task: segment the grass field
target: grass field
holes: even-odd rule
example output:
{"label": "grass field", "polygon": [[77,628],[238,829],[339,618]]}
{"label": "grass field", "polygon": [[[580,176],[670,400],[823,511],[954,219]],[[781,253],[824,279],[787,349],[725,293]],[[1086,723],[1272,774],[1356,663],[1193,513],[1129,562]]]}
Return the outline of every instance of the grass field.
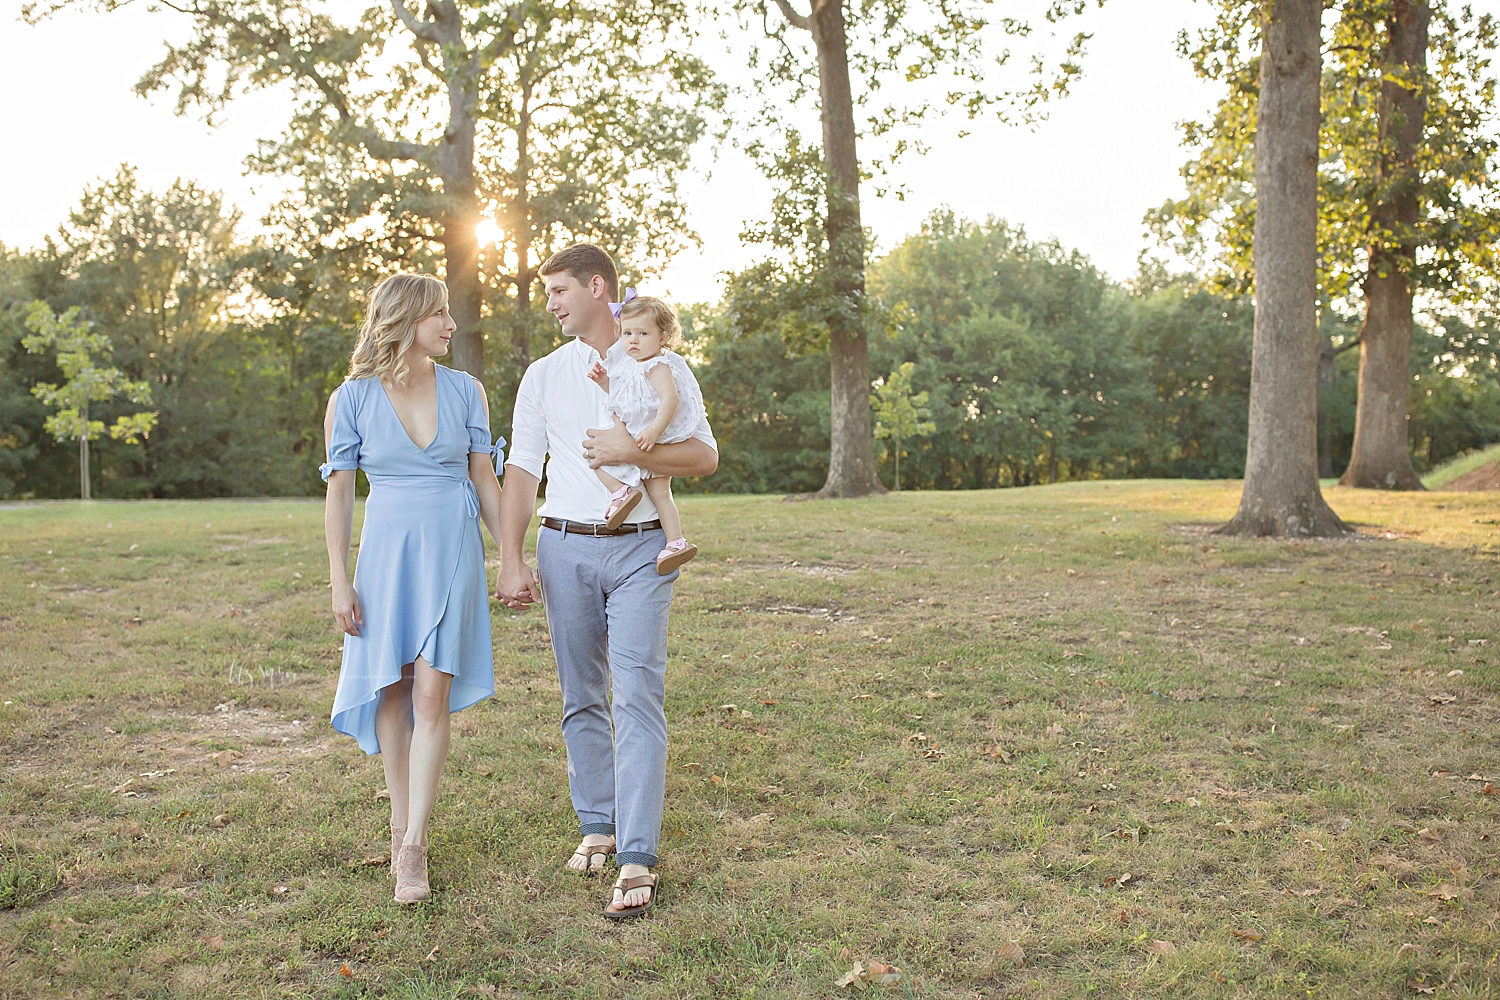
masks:
{"label": "grass field", "polygon": [[601,919],[606,885],[561,870],[574,841],[549,644],[541,613],[494,613],[498,696],[455,717],[455,743],[433,828],[434,903],[400,910],[378,859],[385,844],[381,767],[327,725],[340,647],[328,614],[319,504],[294,501],[58,504],[0,509],[0,997],[830,997],[855,963],[892,962],[901,977],[868,993],[896,997],[1491,997],[1500,993],[1500,664],[1500,510],[1492,495],[1326,492],[1358,539],[1296,542],[1220,540],[1207,528],[1234,512],[1238,484],[1137,481],[797,504],[764,497],[686,497],[684,515],[703,552],[677,586],[667,704],[672,735],[660,905],[652,918],[621,926]]}

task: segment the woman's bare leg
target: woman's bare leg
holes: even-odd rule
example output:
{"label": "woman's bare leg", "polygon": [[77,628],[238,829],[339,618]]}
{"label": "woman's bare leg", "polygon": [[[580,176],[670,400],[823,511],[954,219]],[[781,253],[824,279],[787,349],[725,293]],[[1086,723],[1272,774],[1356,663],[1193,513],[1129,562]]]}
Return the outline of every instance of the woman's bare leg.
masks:
{"label": "woman's bare leg", "polygon": [[405,844],[415,846],[426,846],[428,837],[428,822],[436,797],[438,783],[448,754],[451,733],[449,703],[452,676],[434,669],[420,656],[414,663],[414,680],[412,689],[413,727],[410,744],[408,821]]}
{"label": "woman's bare leg", "polygon": [[656,508],[666,538],[669,542],[683,537],[680,515],[670,490],[671,477],[652,477],[643,480],[643,488]]}
{"label": "woman's bare leg", "polygon": [[408,828],[409,796],[409,762],[413,731],[412,703],[413,683],[413,664],[407,664],[403,669],[401,679],[381,690],[375,718],[375,728],[381,751],[382,762],[391,804],[391,829],[404,830]]}

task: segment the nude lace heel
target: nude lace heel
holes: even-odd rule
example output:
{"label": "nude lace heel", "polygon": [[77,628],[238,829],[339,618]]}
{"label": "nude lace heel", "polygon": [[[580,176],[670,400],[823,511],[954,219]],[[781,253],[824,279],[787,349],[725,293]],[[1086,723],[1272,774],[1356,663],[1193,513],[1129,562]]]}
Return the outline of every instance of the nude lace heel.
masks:
{"label": "nude lace heel", "polygon": [[430,888],[428,879],[427,846],[402,845],[397,866],[397,879],[394,897],[396,902],[406,904],[424,901],[430,897]]}

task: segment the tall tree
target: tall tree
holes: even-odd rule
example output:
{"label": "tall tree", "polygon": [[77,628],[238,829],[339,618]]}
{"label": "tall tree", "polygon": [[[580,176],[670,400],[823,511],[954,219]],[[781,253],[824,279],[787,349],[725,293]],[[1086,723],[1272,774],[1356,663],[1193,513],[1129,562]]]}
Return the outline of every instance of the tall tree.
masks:
{"label": "tall tree", "polygon": [[[816,157],[821,203],[812,207],[822,233],[811,283],[819,325],[830,355],[831,429],[829,473],[818,497],[856,496],[885,491],[875,472],[869,393],[869,313],[865,293],[866,240],[860,212],[860,135],[884,135],[896,126],[918,123],[929,107],[921,97],[912,106],[880,108],[862,125],[857,110],[892,75],[911,83],[946,72],[957,78],[962,88],[949,93],[948,102],[965,107],[971,116],[997,101],[984,87],[983,48],[986,3],[976,0],[925,4],[899,0],[811,0],[805,13],[790,0],[759,0],[740,0],[736,8],[758,18],[772,44],[771,54],[753,56],[769,83],[790,85],[793,102],[816,93],[821,137],[821,147],[810,151],[774,101],[766,101],[765,124],[788,137],[784,148],[754,142],[751,147],[773,178],[809,180],[809,158]],[[1051,85],[1039,81],[1017,99],[1027,109],[1061,91],[1078,71],[1075,60],[1087,36],[1076,35]],[[1088,0],[1058,0],[1047,7],[1049,21],[1085,9]],[[807,226],[785,226],[783,218],[769,226],[768,243],[794,239]],[[1014,19],[1002,19],[994,27],[1009,34],[1026,34],[1030,27]],[[851,63],[861,72],[863,89],[857,93],[851,73]],[[893,157],[908,145],[898,139]],[[798,36],[812,42],[810,54]]]}
{"label": "tall tree", "polygon": [[[1360,335],[1321,345],[1320,372],[1326,378],[1338,353],[1357,346],[1363,350],[1360,444],[1347,485],[1416,486],[1407,444],[1407,406],[1415,399],[1404,344],[1411,340],[1413,302],[1469,307],[1492,287],[1500,273],[1493,247],[1500,224],[1500,175],[1495,168],[1496,141],[1490,130],[1495,84],[1490,63],[1496,40],[1495,19],[1440,0],[1343,0],[1323,73],[1319,179],[1318,281],[1322,307],[1336,313],[1363,313]],[[1228,89],[1211,122],[1187,125],[1185,139],[1196,153],[1183,169],[1189,194],[1149,214],[1148,221],[1161,237],[1194,256],[1218,246],[1216,281],[1238,292],[1249,289],[1256,200],[1252,174],[1258,80],[1251,53],[1259,30],[1252,3],[1230,0],[1215,25],[1181,48],[1202,75],[1225,82]],[[1430,30],[1418,52],[1417,21],[1430,14]]]}
{"label": "tall tree", "polygon": [[1217,530],[1223,534],[1284,537],[1337,535],[1348,529],[1322,498],[1317,477],[1316,425],[1317,181],[1322,0],[1268,0],[1261,21],[1262,47],[1255,147],[1255,181],[1257,196],[1254,233],[1255,311],[1246,471],[1237,515]]}
{"label": "tall tree", "polygon": [[[613,121],[613,159],[658,178],[673,178],[704,127],[696,108],[715,92],[699,86],[708,71],[679,47],[686,15],[681,2],[518,3],[496,6],[473,0],[394,1],[368,9],[356,26],[344,26],[317,0],[197,0],[171,8],[192,18],[194,33],[147,72],[136,87],[142,94],[175,87],[179,113],[197,109],[212,119],[244,88],[287,86],[297,102],[285,135],[265,142],[250,164],[257,170],[301,177],[304,190],[293,197],[323,217],[324,243],[384,244],[384,257],[394,263],[421,262],[428,253],[411,242],[437,246],[457,326],[452,364],[483,377],[486,329],[479,224],[483,219],[515,215],[492,199],[515,184],[495,171],[492,123],[518,92],[569,66],[609,70],[589,88],[610,113],[621,107],[610,95],[625,95],[639,107],[660,96],[650,114]],[[618,174],[597,178],[586,175],[571,179],[573,198],[551,199],[545,190],[521,212],[533,232],[594,235],[619,217],[619,210],[668,206],[667,230],[682,230],[683,215],[671,198],[579,198],[591,184],[618,181]],[[71,5],[112,12],[130,0],[43,0],[23,8],[32,22]],[[524,140],[500,174],[527,173],[542,157]],[[559,159],[584,172],[595,164],[570,141],[554,144]],[[596,139],[606,131],[599,120],[578,120],[572,138]],[[569,111],[591,106],[577,89],[565,95]],[[561,216],[535,217],[537,207],[567,209]],[[516,271],[524,278],[532,265],[524,255]]]}

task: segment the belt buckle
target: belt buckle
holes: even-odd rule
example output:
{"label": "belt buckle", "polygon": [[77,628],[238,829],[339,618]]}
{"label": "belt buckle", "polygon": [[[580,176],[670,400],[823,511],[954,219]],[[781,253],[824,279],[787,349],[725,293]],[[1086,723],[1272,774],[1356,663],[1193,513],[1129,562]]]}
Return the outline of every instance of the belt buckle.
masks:
{"label": "belt buckle", "polygon": [[604,537],[606,530],[605,525],[597,523],[590,524],[590,534],[594,537]]}

